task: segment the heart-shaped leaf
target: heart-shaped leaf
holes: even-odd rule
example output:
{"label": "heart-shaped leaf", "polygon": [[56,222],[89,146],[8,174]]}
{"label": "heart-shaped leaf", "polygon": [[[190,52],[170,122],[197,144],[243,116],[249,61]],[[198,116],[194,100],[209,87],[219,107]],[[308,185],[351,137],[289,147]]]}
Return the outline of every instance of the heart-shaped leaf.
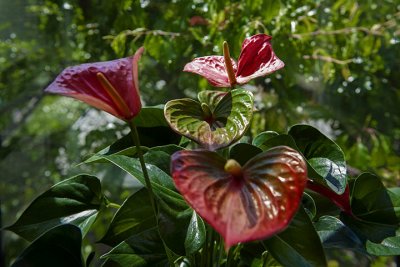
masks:
{"label": "heart-shaped leaf", "polygon": [[200,92],[198,97],[200,102],[195,101],[191,99],[179,99],[170,101],[165,105],[164,114],[169,124],[173,130],[186,137],[200,144],[205,148],[212,150],[228,146],[241,138],[249,126],[253,111],[253,96],[249,91],[241,89],[236,89],[228,92],[210,91],[206,91]]}
{"label": "heart-shaped leaf", "polygon": [[101,191],[101,186],[100,182],[96,177],[85,175],[79,175],[63,181],[55,185],[35,199],[22,214],[18,220],[12,225],[6,228],[28,240],[34,239],[52,227],[63,224],[73,224],[80,227],[84,235],[87,233],[95,219],[101,206],[104,201],[104,197]]}
{"label": "heart-shaped leaf", "polygon": [[35,240],[21,253],[11,266],[13,267],[36,266],[53,266],[68,267],[72,266],[81,267],[85,266],[83,260],[81,253],[82,236],[79,228],[73,225],[65,224],[53,228],[46,232]]}
{"label": "heart-shaped leaf", "polygon": [[336,193],[342,195],[345,191],[347,183],[347,179],[346,172],[347,172],[344,154],[338,145],[312,126],[306,125],[295,125],[289,130],[288,134],[293,137],[299,150],[301,151],[309,164],[309,177],[317,182],[322,184],[328,187]]}
{"label": "heart-shaped leaf", "polygon": [[227,161],[214,152],[203,150],[188,151],[184,150],[176,152],[172,157],[171,165],[173,178],[176,186],[186,200],[196,211],[202,217],[224,237],[227,248],[237,243],[261,239],[271,236],[285,229],[298,209],[307,180],[306,163],[298,152],[288,147],[281,146],[259,154],[250,160],[242,167],[237,163],[232,165],[232,160]]}

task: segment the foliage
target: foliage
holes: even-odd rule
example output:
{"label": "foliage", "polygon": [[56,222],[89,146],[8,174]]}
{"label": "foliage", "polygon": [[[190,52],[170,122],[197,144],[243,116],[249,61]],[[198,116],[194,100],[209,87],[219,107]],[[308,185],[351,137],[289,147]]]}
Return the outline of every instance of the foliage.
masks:
{"label": "foliage", "polygon": [[[392,238],[398,227],[396,213],[398,190],[400,175],[400,119],[398,111],[399,95],[397,76],[400,58],[399,39],[399,7],[395,0],[382,2],[349,0],[303,1],[284,0],[276,1],[143,1],[121,0],[116,1],[44,0],[17,0],[0,2],[0,39],[0,124],[1,134],[0,166],[2,173],[0,184],[1,206],[4,225],[11,225],[32,200],[52,185],[78,173],[87,172],[101,179],[103,197],[118,203],[135,196],[139,184],[117,167],[126,161],[136,164],[127,171],[140,180],[140,168],[132,142],[125,136],[130,131],[120,122],[69,99],[44,96],[42,90],[66,66],[79,63],[106,60],[132,55],[143,44],[146,52],[140,65],[140,86],[142,100],[146,106],[161,104],[168,100],[184,97],[195,98],[199,90],[211,90],[205,79],[181,72],[185,64],[196,57],[213,54],[222,55],[222,42],[229,41],[232,57],[238,58],[243,38],[260,32],[270,34],[275,52],[285,64],[285,68],[265,78],[258,78],[243,88],[252,92],[257,111],[253,113],[251,124],[241,142],[253,141],[253,146],[238,143],[229,152],[239,161],[247,161],[245,154],[254,155],[270,146],[281,144],[297,147],[305,156],[310,170],[315,169],[314,178],[330,188],[335,188],[323,177],[331,167],[319,168],[320,158],[347,169],[347,176],[342,173],[332,181],[338,182],[338,192],[343,190],[346,180],[350,181],[352,204],[362,222],[347,215],[338,216],[338,209],[326,203],[323,198],[311,192],[309,202],[317,207],[315,212],[306,204],[305,212],[309,214],[326,250],[335,251],[337,246],[375,255],[396,255],[397,237]],[[156,115],[143,115],[142,124],[137,123],[142,144],[151,149],[144,155],[159,179],[168,176],[169,156],[182,147],[165,145],[172,143],[178,144],[177,135],[168,128],[160,109],[154,108]],[[287,131],[290,125],[307,122],[317,127],[307,129],[320,133],[329,153],[301,148],[293,130]],[[166,218],[181,217],[188,234],[190,227],[202,229],[202,221],[186,210],[187,206],[165,201]],[[267,244],[240,245],[240,262],[250,265],[246,253],[251,253],[254,264],[274,258],[279,261],[279,255],[264,252]],[[93,225],[88,239],[100,239],[106,232],[113,213],[109,207],[99,211],[101,215]],[[5,231],[7,264],[15,259],[28,244]],[[200,260],[196,253],[203,239],[181,233],[178,250],[190,252],[192,261]],[[144,243],[137,243],[135,248],[125,235],[127,241],[104,256],[109,264],[122,252],[133,252],[143,259]],[[117,140],[117,147],[95,155],[107,164],[83,164],[70,168]],[[270,246],[277,245],[290,255],[295,244],[287,244],[285,237],[276,237]],[[136,230],[137,238],[154,237],[153,244],[157,246],[159,241],[154,229],[142,229]],[[375,207],[373,201],[364,207],[361,203],[371,198],[383,200],[382,206]],[[384,209],[389,219],[383,224],[375,220]],[[308,262],[321,262],[306,256],[307,252],[296,252]],[[262,142],[258,133],[273,130],[278,133],[266,133]],[[335,229],[327,228],[326,222],[336,221]],[[191,147],[190,141],[183,139],[180,146]],[[358,175],[366,170],[378,176]],[[156,261],[165,262],[166,258],[163,253]],[[335,232],[334,236],[326,235],[326,230]],[[157,247],[153,250],[163,252],[163,247]],[[327,252],[339,261],[335,253]],[[376,191],[368,192],[374,184]],[[68,231],[74,232],[77,228],[71,227]],[[162,238],[168,239],[168,230]]]}

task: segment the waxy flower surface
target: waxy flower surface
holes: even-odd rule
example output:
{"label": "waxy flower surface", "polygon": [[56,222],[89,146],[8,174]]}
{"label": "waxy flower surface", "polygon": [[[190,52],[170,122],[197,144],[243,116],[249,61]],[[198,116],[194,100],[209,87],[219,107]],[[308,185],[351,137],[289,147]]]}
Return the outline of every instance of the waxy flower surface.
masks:
{"label": "waxy flower surface", "polygon": [[[275,55],[270,42],[272,37],[265,34],[257,34],[244,40],[238,62],[237,64],[232,58],[230,62],[226,62],[226,58],[230,59],[230,56],[208,56],[196,58],[191,62],[185,65],[184,71],[195,73],[205,77],[213,86],[220,87],[232,87],[237,84],[244,84],[257,77],[264,76],[284,67],[284,63]],[[229,77],[229,73],[231,73],[231,77]]]}
{"label": "waxy flower surface", "polygon": [[110,61],[83,64],[66,68],[45,90],[46,92],[58,94],[75,98],[84,102],[94,107],[105,111],[125,121],[129,121],[139,113],[141,108],[138,79],[138,62],[145,48],[141,47],[136,52],[134,56]]}
{"label": "waxy flower surface", "polygon": [[251,159],[242,167],[234,160],[226,160],[214,152],[203,150],[181,150],[172,155],[171,162],[171,172],[176,186],[186,200],[200,216],[204,219],[218,232],[224,237],[226,248],[241,242],[265,239],[285,229],[298,209],[307,181],[307,172],[306,163],[300,153],[286,146],[279,146],[259,154]]}

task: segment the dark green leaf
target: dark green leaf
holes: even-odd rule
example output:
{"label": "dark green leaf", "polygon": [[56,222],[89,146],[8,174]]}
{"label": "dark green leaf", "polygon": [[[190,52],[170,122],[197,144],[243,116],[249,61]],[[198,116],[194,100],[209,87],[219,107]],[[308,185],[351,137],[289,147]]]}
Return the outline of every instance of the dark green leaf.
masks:
{"label": "dark green leaf", "polygon": [[314,200],[308,193],[304,192],[303,195],[302,200],[302,204],[305,210],[310,217],[311,221],[316,215],[317,211],[316,205]]}
{"label": "dark green leaf", "polygon": [[79,175],[58,183],[39,196],[32,202],[15,223],[7,228],[8,229],[28,240],[34,239],[52,227],[63,224],[73,224],[81,228],[84,235],[87,233],[95,219],[101,206],[104,201],[100,182],[96,177],[85,175]]}
{"label": "dark green leaf", "polygon": [[[171,177],[163,171],[157,167],[151,164],[145,164],[152,183],[153,188],[156,194],[164,194],[169,195],[180,198],[182,197],[176,192],[175,186]],[[141,167],[139,160],[135,158],[131,158],[123,155],[105,155],[101,157],[119,167],[123,170],[130,174],[137,179],[145,186],[145,182]]]}
{"label": "dark green leaf", "polygon": [[267,141],[267,140],[271,138],[280,135],[276,132],[272,131],[266,131],[259,134],[253,139],[252,144],[255,146],[259,147],[263,150],[267,150],[266,149],[262,147],[262,144]]}
{"label": "dark green leaf", "polygon": [[230,149],[230,157],[231,159],[235,159],[237,162],[243,166],[249,160],[258,154],[262,152],[263,151],[259,148],[255,146],[245,143],[239,143],[235,145]]}
{"label": "dark green leaf", "polygon": [[191,99],[180,99],[169,101],[165,107],[165,116],[170,125],[175,131],[207,148],[212,150],[228,146],[241,138],[249,126],[253,111],[253,97],[251,93],[246,90],[240,89],[236,89],[228,92],[212,91],[201,91],[198,96],[200,103]]}
{"label": "dark green leaf", "polygon": [[159,230],[161,237],[166,244],[175,254],[180,255],[185,255],[185,243],[187,235],[188,228],[194,211],[187,206],[186,202],[183,202],[181,198],[167,197],[169,198],[163,197],[159,199],[158,204],[159,211],[158,218],[158,224]]}
{"label": "dark green leaf", "polygon": [[277,135],[271,134],[271,136],[263,136],[269,138],[264,138],[260,137],[260,138],[257,142],[257,147],[258,147],[264,151],[268,150],[274,147],[283,145],[288,146],[296,150],[300,151],[296,144],[294,140],[291,136],[284,134]]}
{"label": "dark green leaf", "polygon": [[134,118],[134,122],[137,127],[144,128],[148,128],[157,127],[161,126],[168,127],[168,124],[164,116],[164,107],[163,105],[160,105],[156,106],[151,106],[143,107],[138,115]]}
{"label": "dark green leaf", "polygon": [[102,256],[102,258],[116,262],[121,266],[141,267],[154,266],[168,266],[167,264],[168,262],[163,245],[156,227],[154,227],[138,233],[117,245],[109,252]]}
{"label": "dark green leaf", "polygon": [[139,233],[143,231],[156,226],[156,222],[147,190],[143,188],[129,197],[122,205],[121,207],[116,213],[104,237],[99,241],[112,246],[114,246],[127,239],[131,236]]}
{"label": "dark green leaf", "polygon": [[368,173],[363,173],[355,181],[353,187],[352,199],[351,206],[354,214],[359,218],[367,221],[388,224],[396,224],[400,223],[400,195],[394,190],[390,190],[386,189],[380,179],[376,176]]}
{"label": "dark green leaf", "polygon": [[302,206],[286,230],[279,234],[272,237],[272,238],[262,241],[268,250],[278,262],[284,266],[296,266],[300,267],[305,266],[325,266],[327,265],[323,248],[319,237],[309,217]]}
{"label": "dark green leaf", "polygon": [[81,248],[82,238],[81,231],[78,227],[68,224],[60,225],[51,229],[32,242],[18,257],[12,265],[12,267],[38,266],[45,267],[51,267],[55,266],[60,267],[69,267],[73,266],[75,267],[84,266],[83,259],[81,253]]}
{"label": "dark green leaf", "polygon": [[307,160],[311,168],[309,168],[309,177],[319,183],[326,185],[338,194],[342,194],[345,190],[347,182],[346,171],[346,165],[343,151],[342,151],[338,145],[316,129],[308,125],[295,125],[290,129],[288,134],[295,140],[296,144]]}
{"label": "dark green leaf", "polygon": [[393,225],[381,223],[370,222],[353,217],[352,217],[343,213],[341,215],[341,220],[356,233],[360,240],[365,243],[369,240],[374,243],[380,243],[386,238],[390,237],[394,237],[399,230],[399,225]]}
{"label": "dark green leaf", "polygon": [[318,233],[325,248],[335,248],[350,249],[355,250],[362,253],[365,253],[364,247],[362,242],[352,230],[335,217],[331,216],[323,216],[315,223],[315,227]]}

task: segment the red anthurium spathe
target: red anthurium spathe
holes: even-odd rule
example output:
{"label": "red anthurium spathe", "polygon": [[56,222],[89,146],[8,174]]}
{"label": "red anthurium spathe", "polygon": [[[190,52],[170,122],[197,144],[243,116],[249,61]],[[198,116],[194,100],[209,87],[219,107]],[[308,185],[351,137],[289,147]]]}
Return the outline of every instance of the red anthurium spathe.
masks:
{"label": "red anthurium spathe", "polygon": [[349,215],[353,215],[350,202],[350,191],[348,183],[344,192],[344,193],[340,195],[336,193],[330,189],[311,180],[308,180],[307,184],[307,188],[320,194],[326,197],[336,205],[344,212]]}
{"label": "red anthurium spathe", "polygon": [[125,121],[129,121],[139,113],[141,108],[138,79],[138,62],[145,48],[141,47],[137,51],[134,56],[110,61],[83,64],[66,68],[45,90],[46,92],[58,94],[75,98],[84,102],[92,106],[105,111]]}
{"label": "red anthurium spathe", "polygon": [[200,216],[206,220],[210,225],[224,237],[226,248],[241,242],[265,239],[285,229],[298,209],[307,180],[306,162],[298,152],[286,146],[280,146],[259,154],[250,160],[242,167],[235,161],[231,159],[227,161],[214,152],[203,150],[182,150],[173,154],[171,162],[171,172],[176,186],[186,200]]}
{"label": "red anthurium spathe", "polygon": [[[272,37],[265,34],[257,34],[244,40],[238,62],[237,64],[229,55],[229,51],[226,44],[224,44],[224,56],[209,56],[196,58],[191,62],[185,65],[184,71],[195,73],[205,77],[213,86],[220,87],[232,87],[237,84],[244,84],[257,77],[264,76],[284,67],[284,63],[275,55],[270,42]],[[228,58],[232,62],[227,62]]]}

